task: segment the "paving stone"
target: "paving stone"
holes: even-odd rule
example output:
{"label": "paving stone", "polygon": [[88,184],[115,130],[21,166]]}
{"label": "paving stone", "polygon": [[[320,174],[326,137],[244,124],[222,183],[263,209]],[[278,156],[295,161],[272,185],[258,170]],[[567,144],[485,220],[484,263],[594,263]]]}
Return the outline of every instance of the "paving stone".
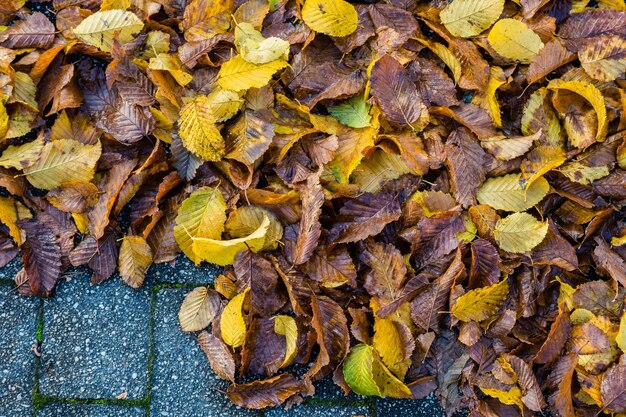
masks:
{"label": "paving stone", "polygon": [[[306,404],[301,404],[303,405],[296,406],[288,410],[279,407],[266,410],[265,417],[341,417],[364,416],[369,417],[371,415],[367,407],[337,406],[333,406]],[[393,416],[385,414],[379,414],[380,416],[393,417]]]}
{"label": "paving stone", "polygon": [[22,267],[22,263],[20,258],[21,257],[17,256],[6,265],[0,269],[0,280],[14,280],[16,274]]}
{"label": "paving stone", "polygon": [[44,340],[42,348],[42,365],[40,375],[40,390],[42,394],[72,398],[114,398],[126,391],[129,399],[145,397],[146,393],[149,348],[150,294],[147,288],[133,289],[126,285],[116,276],[102,284],[94,286],[89,282],[90,274],[82,270],[71,274],[71,281],[60,281],[53,297],[45,302],[44,313]]}
{"label": "paving stone", "polygon": [[146,411],[140,407],[129,407],[110,405],[99,405],[63,404],[47,404],[37,413],[37,417],[145,417]]}
{"label": "paving stone", "polygon": [[180,329],[177,315],[185,294],[190,290],[178,289],[161,289],[157,295],[155,325],[155,358],[152,381],[151,417],[241,417],[260,416],[259,412],[238,408],[229,401],[223,392],[229,383],[218,378],[212,371],[204,354],[199,348],[195,334],[185,334]]}
{"label": "paving stone", "polygon": [[406,416],[417,417],[444,417],[444,411],[436,399],[433,394],[432,394],[425,398],[420,400],[390,399],[376,399],[377,416],[396,417],[394,416],[402,417]]}
{"label": "paving stone", "polygon": [[32,402],[32,386],[34,377],[35,357],[31,347],[36,341],[36,317],[40,302],[38,298],[26,298],[19,295],[11,286],[4,285],[0,287],[0,417],[23,417],[31,414]]}
{"label": "paving stone", "polygon": [[363,398],[351,392],[350,392],[346,397],[340,387],[335,384],[332,380],[332,375],[330,375],[320,381],[315,383],[315,389],[316,389],[314,398],[327,399],[335,399],[343,401],[352,401],[357,400]]}
{"label": "paving stone", "polygon": [[173,266],[168,263],[156,264],[152,265],[147,273],[147,280],[154,280],[154,282],[179,283],[191,283],[206,284],[213,283],[215,277],[219,275],[222,269],[218,266],[204,262],[200,265],[196,267],[192,261],[183,254],[179,252]]}

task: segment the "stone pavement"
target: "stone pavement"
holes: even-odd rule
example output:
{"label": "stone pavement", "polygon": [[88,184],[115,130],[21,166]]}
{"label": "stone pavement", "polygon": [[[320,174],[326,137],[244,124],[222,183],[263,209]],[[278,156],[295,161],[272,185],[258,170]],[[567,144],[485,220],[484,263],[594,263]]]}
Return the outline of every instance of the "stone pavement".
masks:
{"label": "stone pavement", "polygon": [[176,266],[160,265],[151,267],[143,289],[135,290],[124,285],[117,276],[98,286],[91,286],[88,271],[79,269],[67,273],[51,299],[23,298],[13,289],[12,279],[21,266],[17,260],[0,269],[0,417],[308,417],[348,417],[355,416],[380,417],[436,417],[444,415],[434,400],[410,401],[364,398],[353,395],[344,398],[331,381],[322,381],[317,387],[318,395],[287,411],[280,408],[262,411],[245,410],[232,405],[223,394],[228,384],[215,376],[192,334],[185,334],[179,329],[177,313],[185,294],[196,286],[211,284],[219,269],[209,266],[195,268],[185,257],[179,257]]}

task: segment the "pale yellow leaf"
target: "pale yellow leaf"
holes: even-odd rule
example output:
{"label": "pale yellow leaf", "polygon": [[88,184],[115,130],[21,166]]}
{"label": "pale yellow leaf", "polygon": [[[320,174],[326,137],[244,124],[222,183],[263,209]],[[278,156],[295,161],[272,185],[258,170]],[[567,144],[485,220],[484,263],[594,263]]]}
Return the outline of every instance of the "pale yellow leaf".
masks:
{"label": "pale yellow leaf", "polygon": [[66,139],[61,139],[44,145],[36,161],[23,169],[27,179],[34,187],[49,190],[57,187],[66,182],[89,182],[93,177],[96,164],[100,157],[101,153],[101,145],[99,141],[96,145],[86,145],[74,140]]}
{"label": "pale yellow leaf", "polygon": [[440,14],[441,21],[452,35],[466,38],[478,35],[490,27],[499,17],[503,10],[504,4],[504,0],[455,0],[447,5]]}
{"label": "pale yellow leaf", "polygon": [[520,184],[521,174],[509,174],[504,176],[491,178],[486,181],[477,191],[477,198],[480,204],[486,204],[497,210],[515,211],[516,212],[524,211],[539,203],[548,193],[550,187],[547,181],[542,177],[539,178],[524,190]]}
{"label": "pale yellow leaf", "polygon": [[90,15],[81,22],[78,26],[73,29],[74,34],[82,41],[87,44],[97,47],[103,51],[110,52],[113,42],[114,35],[121,44],[132,41],[135,35],[142,30],[144,25],[141,19],[131,12],[118,9],[113,10],[99,11]]}
{"label": "pale yellow leaf", "polygon": [[265,217],[262,223],[254,232],[247,236],[240,238],[228,240],[221,240],[206,238],[192,237],[192,249],[197,259],[206,261],[223,266],[233,264],[236,256],[239,252],[249,249],[254,252],[262,250],[264,246],[266,234],[270,224],[269,218]]}
{"label": "pale yellow leaf", "polygon": [[219,294],[215,291],[207,287],[197,287],[186,295],[178,314],[179,322],[183,331],[188,332],[198,331],[204,329],[210,325],[220,313],[221,305]]}
{"label": "pale yellow leaf", "polygon": [[549,227],[547,222],[540,222],[531,215],[527,213],[515,213],[499,220],[496,224],[494,235],[497,242],[501,249],[514,253],[523,253],[529,251],[542,242],[546,235]]}
{"label": "pale yellow leaf", "polygon": [[134,288],[140,287],[144,280],[145,274],[152,263],[152,252],[150,247],[144,238],[140,236],[127,236],[122,239],[122,243],[119,251],[118,264],[119,272],[122,279],[125,283]]}
{"label": "pale yellow leaf", "polygon": [[235,28],[235,44],[241,56],[244,60],[253,64],[265,64],[280,58],[286,59],[290,46],[289,42],[277,37],[264,38],[262,34],[254,28],[252,24],[245,22],[241,22]]}

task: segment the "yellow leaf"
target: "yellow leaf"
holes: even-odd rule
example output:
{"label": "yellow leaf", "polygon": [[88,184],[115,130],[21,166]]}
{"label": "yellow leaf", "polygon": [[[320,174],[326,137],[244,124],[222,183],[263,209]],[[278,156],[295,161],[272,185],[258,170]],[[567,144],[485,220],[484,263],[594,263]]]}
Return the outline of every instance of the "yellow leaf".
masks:
{"label": "yellow leaf", "polygon": [[360,163],[355,171],[351,174],[351,183],[358,185],[362,192],[367,192],[376,193],[380,191],[384,183],[396,179],[405,174],[417,174],[411,170],[400,156],[380,150],[376,150],[370,157]]}
{"label": "yellow leaf", "polygon": [[518,20],[506,18],[500,20],[493,26],[487,38],[489,43],[498,54],[506,58],[528,64],[532,59],[544,46],[539,36],[534,32],[524,23]]}
{"label": "yellow leaf", "polygon": [[348,183],[351,174],[363,159],[365,151],[369,148],[374,146],[374,139],[377,134],[377,130],[370,127],[367,128],[355,129],[344,128],[337,134],[339,145],[334,158],[326,167],[330,170],[338,182],[343,183]]}
{"label": "yellow leaf", "polygon": [[625,311],[622,315],[620,322],[619,329],[619,330],[616,337],[616,342],[619,348],[625,353],[626,353],[626,313]]}
{"label": "yellow leaf", "polygon": [[96,145],[86,145],[74,140],[66,139],[61,139],[56,141],[48,143],[43,147],[37,160],[33,164],[23,169],[27,179],[34,187],[49,190],[57,187],[66,182],[89,182],[94,176],[95,166],[101,155],[101,145],[99,141]]}
{"label": "yellow leaf", "polygon": [[[4,139],[7,133],[7,132],[9,125],[9,116],[6,110],[5,103],[1,100],[0,101],[0,139]],[[1,94],[0,97],[1,98]]]}
{"label": "yellow leaf", "polygon": [[236,348],[242,345],[245,339],[246,327],[243,314],[243,306],[248,290],[247,288],[245,291],[239,294],[229,301],[222,312],[220,320],[220,330],[223,341],[228,345],[234,348]]}
{"label": "yellow leaf", "polygon": [[485,140],[481,140],[480,145],[498,160],[507,161],[514,159],[526,153],[532,146],[535,140],[539,140],[543,134],[541,130],[529,136],[515,136],[507,138],[496,137]]}
{"label": "yellow leaf", "polygon": [[509,174],[504,176],[491,178],[486,181],[477,191],[477,198],[480,204],[486,204],[497,210],[515,211],[516,212],[524,211],[539,203],[548,193],[550,187],[545,178],[541,177],[532,183],[526,190],[522,189],[520,182],[521,174]]}
{"label": "yellow leaf", "polygon": [[236,55],[222,65],[218,74],[217,83],[221,88],[236,91],[248,90],[250,88],[259,88],[268,84],[274,74],[279,70],[288,66],[287,61],[280,59],[263,64],[258,65],[245,61],[241,55]]}
{"label": "yellow leaf", "polygon": [[626,244],[626,234],[620,237],[616,236],[615,236],[611,238],[611,245],[614,246],[621,246]]}
{"label": "yellow leaf", "polygon": [[546,235],[549,227],[547,222],[541,222],[537,220],[531,215],[527,213],[515,213],[497,221],[494,233],[495,238],[501,249],[514,253],[523,253],[529,251],[542,242]]}
{"label": "yellow leaf", "polygon": [[[406,341],[400,331],[398,326],[400,326],[390,319],[375,317],[374,334],[372,341],[372,345],[379,353],[383,362],[388,368],[392,372],[400,379],[403,379],[412,363],[409,356],[408,358],[404,349]],[[407,327],[407,333],[410,333]]]}
{"label": "yellow leaf", "polygon": [[210,325],[220,313],[221,307],[221,301],[217,292],[207,287],[197,287],[186,295],[178,314],[179,322],[182,330],[186,332],[192,332],[204,329]]}
{"label": "yellow leaf", "polygon": [[610,174],[609,165],[595,166],[589,166],[578,161],[575,161],[564,165],[558,170],[564,175],[574,182],[577,182],[584,185],[589,185],[594,181],[605,177]]}
{"label": "yellow leaf", "polygon": [[120,276],[125,283],[134,288],[140,287],[144,280],[145,274],[152,263],[152,252],[150,247],[143,237],[139,236],[127,236],[122,239],[118,260],[118,265]]}
{"label": "yellow leaf", "polygon": [[452,35],[466,38],[478,35],[490,27],[499,17],[503,10],[504,4],[504,0],[455,0],[443,9],[440,14],[441,21]]}
{"label": "yellow leaf", "polygon": [[41,136],[33,141],[22,145],[12,145],[6,148],[0,157],[0,166],[6,168],[14,168],[20,170],[32,165],[38,158],[44,146],[43,138]]}
{"label": "yellow leaf", "polygon": [[531,135],[542,131],[545,138],[549,145],[557,146],[561,145],[565,142],[565,137],[557,116],[549,103],[547,98],[548,90],[542,87],[533,93],[525,105],[521,122],[521,130],[524,135]]}
{"label": "yellow leaf", "polygon": [[189,151],[202,158],[208,161],[219,161],[222,157],[225,151],[225,144],[220,132],[215,124],[216,118],[212,111],[213,109],[206,95],[198,95],[181,109],[179,119],[179,135],[184,145]]}
{"label": "yellow leaf", "polygon": [[270,224],[269,217],[265,217],[260,226],[252,233],[245,237],[228,240],[221,240],[206,238],[192,237],[192,249],[198,260],[202,260],[223,266],[233,264],[235,258],[238,253],[247,249],[256,252],[263,249],[265,242],[265,237]]}
{"label": "yellow leaf", "polygon": [[101,11],[117,9],[125,10],[129,8],[131,5],[131,0],[103,0],[101,5],[100,8]]}
{"label": "yellow leaf", "polygon": [[353,347],[344,362],[343,367],[343,373],[345,381],[356,394],[367,396],[381,396],[381,392],[373,376],[374,356],[374,348],[365,344],[360,344]]}
{"label": "yellow leaf", "polygon": [[35,84],[28,74],[17,71],[14,77],[14,89],[11,102],[18,102],[24,104],[37,113],[39,111],[38,104],[36,100],[36,96],[37,88]]}
{"label": "yellow leaf", "polygon": [[229,90],[225,90],[220,88],[216,88],[207,95],[207,102],[214,117],[217,122],[222,122],[227,120],[234,116],[241,108],[245,102],[236,92]]}
{"label": "yellow leaf", "polygon": [[21,229],[17,226],[16,221],[24,219],[31,218],[32,215],[28,208],[18,201],[12,198],[6,197],[0,197],[0,220],[9,230],[9,234],[18,245],[20,245],[24,242]]}
{"label": "yellow leaf", "polygon": [[302,10],[302,17],[305,23],[314,31],[337,37],[344,37],[351,34],[356,30],[358,23],[358,15],[356,10],[353,5],[343,0],[305,0]]}
{"label": "yellow leaf", "polygon": [[490,317],[498,311],[508,294],[509,290],[508,281],[505,279],[499,283],[486,287],[471,290],[457,299],[451,310],[452,314],[461,321],[466,322],[474,321],[479,322],[484,320]]}
{"label": "yellow leaf", "polygon": [[135,35],[142,30],[144,25],[141,19],[131,12],[117,9],[114,10],[100,11],[93,14],[84,19],[77,27],[73,29],[74,34],[82,41],[87,44],[97,47],[105,52],[110,52],[115,35],[122,45],[133,40]]}
{"label": "yellow leaf", "polygon": [[166,71],[174,78],[179,85],[184,86],[188,85],[192,80],[192,75],[183,70],[181,62],[177,55],[170,55],[166,53],[160,53],[155,57],[151,58],[149,62],[148,68],[154,70]]}
{"label": "yellow leaf", "polygon": [[298,337],[298,331],[295,319],[289,316],[283,315],[279,315],[274,318],[274,329],[275,333],[285,336],[286,344],[286,348],[285,357],[280,367],[282,368],[291,364],[295,358],[298,351],[297,341]]}
{"label": "yellow leaf", "polygon": [[574,306],[573,296],[577,289],[562,281],[558,276],[554,279],[559,283],[559,292],[558,301],[559,309],[560,311],[563,304],[567,310],[573,310]]}
{"label": "yellow leaf", "polygon": [[226,204],[220,191],[216,188],[202,188],[192,193],[188,198],[184,200],[178,212],[174,229],[174,235],[179,246],[188,258],[198,264],[199,260],[192,249],[192,239],[195,237],[200,237],[216,239],[220,239],[224,228],[224,224],[226,220]]}
{"label": "yellow leaf", "polygon": [[565,151],[562,148],[553,146],[538,146],[532,150],[522,162],[521,166],[522,174],[520,180],[523,189],[528,189],[534,182],[553,169],[558,167],[564,163],[566,159]]}
{"label": "yellow leaf", "polygon": [[473,98],[472,103],[477,105],[487,111],[490,115],[496,126],[500,128],[502,127],[502,122],[500,108],[496,96],[497,89],[507,81],[503,71],[500,67],[494,66],[490,68],[490,73],[489,80],[485,89],[477,93]]}
{"label": "yellow leaf", "polygon": [[280,38],[274,37],[266,38],[249,23],[241,22],[235,28],[235,44],[241,56],[244,60],[253,64],[265,64],[280,58],[286,59],[290,46],[289,42]]}
{"label": "yellow leaf", "polygon": [[607,35],[603,35],[586,44],[583,48],[578,51],[578,55],[581,65],[587,74],[594,79],[605,82],[610,82],[623,75],[626,70],[626,39],[619,36]]}
{"label": "yellow leaf", "polygon": [[501,403],[509,405],[517,405],[522,411],[524,407],[521,399],[522,395],[520,388],[515,386],[508,391],[501,390],[494,388],[487,388],[479,387],[483,393],[491,397],[498,399]]}
{"label": "yellow leaf", "polygon": [[239,238],[244,237],[252,233],[262,224],[265,217],[269,218],[270,224],[266,234],[264,243],[263,250],[273,250],[277,248],[279,242],[283,235],[283,226],[273,213],[261,207],[252,205],[241,207],[231,213],[225,225],[225,230],[231,238]]}
{"label": "yellow leaf", "polygon": [[596,136],[596,141],[604,141],[608,128],[608,123],[604,97],[597,88],[588,82],[575,80],[565,82],[558,80],[554,80],[549,83],[548,88],[552,90],[567,90],[575,93],[586,99],[591,105],[596,113],[598,121],[598,130]]}

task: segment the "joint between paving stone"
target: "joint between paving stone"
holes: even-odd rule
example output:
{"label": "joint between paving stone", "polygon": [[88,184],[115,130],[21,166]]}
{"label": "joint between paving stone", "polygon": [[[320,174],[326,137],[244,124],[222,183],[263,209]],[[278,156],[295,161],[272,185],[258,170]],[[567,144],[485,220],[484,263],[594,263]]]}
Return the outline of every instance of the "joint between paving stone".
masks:
{"label": "joint between paving stone", "polygon": [[48,404],[88,405],[103,405],[127,407],[145,407],[147,403],[147,398],[131,399],[98,398],[87,399],[83,398],[67,398],[41,394],[37,394],[35,398],[39,409]]}
{"label": "joint between paving stone", "polygon": [[15,282],[13,280],[9,279],[0,279],[0,285],[7,286],[14,286]]}
{"label": "joint between paving stone", "polygon": [[149,329],[148,359],[147,368],[146,397],[147,401],[146,408],[146,417],[150,417],[150,412],[152,393],[152,386],[153,370],[155,359],[155,327],[156,307],[157,295],[160,290],[168,287],[164,287],[160,284],[156,284],[151,289],[150,306]]}
{"label": "joint between paving stone", "polygon": [[[36,417],[39,409],[39,403],[38,399],[39,395],[39,373],[41,366],[41,355],[35,355],[35,365],[33,381],[32,398],[32,409],[33,417]],[[36,318],[36,335],[37,347],[40,353],[41,351],[44,334],[44,299],[40,297],[40,302]]]}

